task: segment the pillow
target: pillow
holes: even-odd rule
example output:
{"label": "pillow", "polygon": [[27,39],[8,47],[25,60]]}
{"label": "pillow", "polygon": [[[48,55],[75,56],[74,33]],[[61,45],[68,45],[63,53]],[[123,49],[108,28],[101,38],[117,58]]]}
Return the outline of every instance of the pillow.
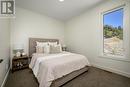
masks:
{"label": "pillow", "polygon": [[50,53],[52,54],[57,53],[61,53],[62,51],[61,45],[50,45]]}
{"label": "pillow", "polygon": [[44,53],[44,48],[40,46],[36,46],[36,53]]}
{"label": "pillow", "polygon": [[48,45],[44,46],[44,52],[45,54],[49,54],[50,52],[50,47],[51,46]]}
{"label": "pillow", "polygon": [[49,45],[57,45],[57,42],[48,42]]}
{"label": "pillow", "polygon": [[49,42],[40,42],[36,41],[37,46],[39,46],[43,47],[49,44],[47,43]]}
{"label": "pillow", "polygon": [[40,42],[36,41],[36,43],[38,47],[42,47],[44,51],[44,52],[42,53],[49,54],[50,50],[50,48],[48,42]]}

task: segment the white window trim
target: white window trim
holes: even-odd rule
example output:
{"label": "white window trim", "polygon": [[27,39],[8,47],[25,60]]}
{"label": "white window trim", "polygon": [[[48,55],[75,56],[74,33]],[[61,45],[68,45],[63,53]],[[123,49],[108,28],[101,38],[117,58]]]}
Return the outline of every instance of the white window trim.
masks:
{"label": "white window trim", "polygon": [[[130,57],[129,59],[130,55],[130,52],[129,54],[130,50],[130,40],[128,38],[130,37],[129,33],[130,35],[129,31],[130,32],[129,28],[130,30],[130,23],[129,25],[130,21],[127,19],[130,19],[130,15],[129,17],[130,13],[128,10],[130,10],[129,8],[130,8],[129,4],[127,5],[128,4],[124,4],[122,5],[117,7],[109,10],[101,13],[101,34],[100,32],[101,38],[100,49],[100,53],[99,57],[102,58],[107,58],[115,60],[124,61],[129,61],[130,63]],[[104,41],[103,32],[103,18],[104,14],[110,13],[110,12],[121,9],[122,7],[124,11],[123,27],[123,37],[124,49],[125,51],[124,56],[110,55],[106,55],[103,53],[104,47],[103,48],[104,43],[103,45]]]}

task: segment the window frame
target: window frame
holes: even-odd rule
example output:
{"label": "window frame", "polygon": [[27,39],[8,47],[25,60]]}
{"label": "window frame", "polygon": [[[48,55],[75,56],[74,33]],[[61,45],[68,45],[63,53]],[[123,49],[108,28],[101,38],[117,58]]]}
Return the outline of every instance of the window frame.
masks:
{"label": "window frame", "polygon": [[[101,41],[100,46],[101,44],[100,49],[100,53],[99,57],[104,58],[108,58],[116,60],[126,61],[130,61],[130,57],[129,59],[130,55],[129,51],[130,52],[129,46],[130,44],[130,40],[128,40],[129,34],[130,34],[129,31],[130,26],[129,25],[130,21],[127,21],[128,17],[130,20],[130,17],[128,16],[130,13],[128,13],[129,8],[128,10],[127,8],[129,7],[130,7],[130,6],[129,6],[125,4],[122,5],[109,10],[105,11],[101,13],[101,35],[100,33],[101,37]],[[124,56],[114,55],[105,55],[104,52],[104,36],[103,38],[104,35],[103,30],[104,32],[104,27],[103,29],[104,23],[104,15],[115,11],[119,10],[122,9],[123,9],[123,45],[124,49],[125,53],[124,51]]]}

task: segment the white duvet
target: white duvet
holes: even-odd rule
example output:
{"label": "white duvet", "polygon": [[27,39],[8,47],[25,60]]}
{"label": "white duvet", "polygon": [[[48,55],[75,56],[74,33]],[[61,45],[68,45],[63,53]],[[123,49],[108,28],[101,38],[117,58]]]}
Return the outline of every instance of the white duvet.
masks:
{"label": "white duvet", "polygon": [[32,70],[39,83],[39,87],[50,87],[51,84],[53,80],[55,80],[64,76],[65,75],[66,75],[72,72],[80,69],[86,66],[89,66],[90,65],[87,58],[85,56],[77,54],[66,52],[61,52],[63,53],[55,54],[35,54],[37,53],[33,54],[33,56],[31,62],[29,66]]}

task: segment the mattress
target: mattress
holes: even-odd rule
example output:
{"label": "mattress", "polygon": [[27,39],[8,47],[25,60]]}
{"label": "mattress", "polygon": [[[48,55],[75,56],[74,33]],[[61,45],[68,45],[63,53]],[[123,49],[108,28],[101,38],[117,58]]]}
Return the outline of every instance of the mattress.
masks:
{"label": "mattress", "polygon": [[[32,70],[39,83],[39,87],[50,87],[52,83],[53,82],[58,79],[63,77],[73,72],[81,69],[85,67],[85,66],[89,66],[90,65],[87,58],[85,56],[78,54],[71,53],[67,52],[62,52],[64,53],[54,54],[33,54],[33,56],[31,62],[29,66]],[[62,83],[64,82],[66,81],[62,81]]]}

